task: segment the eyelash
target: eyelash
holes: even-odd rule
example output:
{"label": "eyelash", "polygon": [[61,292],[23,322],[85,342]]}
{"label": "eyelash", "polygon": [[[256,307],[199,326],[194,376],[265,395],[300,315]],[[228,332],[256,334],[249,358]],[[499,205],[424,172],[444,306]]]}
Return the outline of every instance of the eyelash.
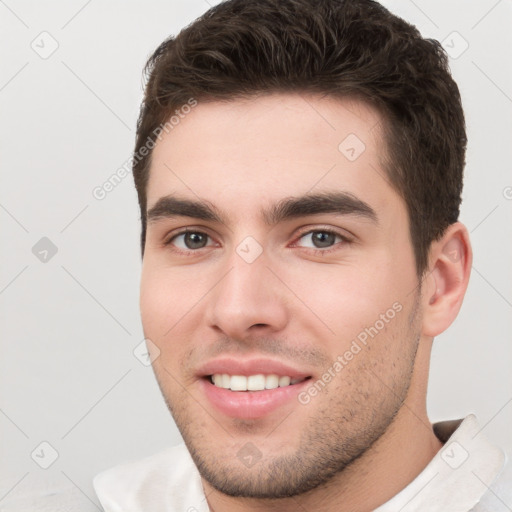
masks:
{"label": "eyelash", "polygon": [[[306,235],[319,232],[324,233],[331,234],[340,238],[344,245],[352,243],[352,240],[339,232],[329,228],[318,228],[314,229],[310,229],[299,234],[292,246],[296,246],[297,242]],[[202,231],[186,228],[174,234],[164,242],[164,246],[171,246],[173,241],[179,236],[188,233],[192,233],[201,234],[211,238],[208,234]],[[302,247],[305,249],[309,249],[309,251],[316,255],[324,255],[340,249],[336,246],[341,242],[337,242],[333,247],[323,249]],[[188,257],[192,257],[202,249],[206,248],[184,250],[174,247],[172,250],[177,253]]]}

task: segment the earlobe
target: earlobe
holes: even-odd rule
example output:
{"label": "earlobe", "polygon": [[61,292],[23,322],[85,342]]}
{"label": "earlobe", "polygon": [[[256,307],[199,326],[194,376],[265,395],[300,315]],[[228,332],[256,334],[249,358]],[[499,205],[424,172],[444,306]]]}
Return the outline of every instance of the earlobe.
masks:
{"label": "earlobe", "polygon": [[467,287],[471,270],[472,252],[468,233],[466,227],[458,222],[449,226],[441,239],[432,243],[430,250],[430,265],[423,292],[424,305],[423,326],[423,335],[431,337],[437,336],[449,327],[456,317],[460,309]]}

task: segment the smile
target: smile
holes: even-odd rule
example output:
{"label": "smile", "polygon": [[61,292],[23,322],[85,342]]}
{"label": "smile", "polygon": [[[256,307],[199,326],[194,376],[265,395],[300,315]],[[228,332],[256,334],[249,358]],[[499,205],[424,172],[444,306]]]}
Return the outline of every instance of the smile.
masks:
{"label": "smile", "polygon": [[285,387],[296,384],[307,379],[305,378],[293,378],[289,376],[280,376],[276,374],[272,374],[266,375],[262,374],[248,375],[250,376],[240,375],[231,375],[224,373],[222,374],[219,373],[209,376],[211,383],[217,387],[234,391],[259,391],[275,389],[279,387]]}

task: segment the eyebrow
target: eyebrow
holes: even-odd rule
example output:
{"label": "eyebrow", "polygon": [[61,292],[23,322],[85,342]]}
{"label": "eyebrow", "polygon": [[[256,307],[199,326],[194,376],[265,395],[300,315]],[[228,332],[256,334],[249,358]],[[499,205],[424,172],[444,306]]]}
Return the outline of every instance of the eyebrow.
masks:
{"label": "eyebrow", "polygon": [[[264,221],[267,225],[272,226],[284,221],[296,218],[321,214],[331,214],[356,216],[378,223],[378,217],[373,208],[365,202],[348,192],[325,192],[314,194],[307,194],[302,196],[285,198],[280,200],[269,208],[262,210],[261,214]],[[216,207],[208,201],[197,201],[171,195],[160,197],[155,204],[145,215],[148,222],[155,222],[163,218],[188,217],[206,221],[212,221],[227,225],[226,219]]]}

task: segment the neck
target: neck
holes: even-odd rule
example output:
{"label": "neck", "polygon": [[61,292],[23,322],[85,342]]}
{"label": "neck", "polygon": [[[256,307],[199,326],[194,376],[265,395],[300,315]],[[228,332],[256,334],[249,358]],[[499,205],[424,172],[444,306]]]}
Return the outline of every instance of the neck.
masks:
{"label": "neck", "polygon": [[[302,495],[276,500],[262,500],[243,498],[236,498],[220,493],[203,480],[203,485],[211,512],[230,512],[277,511],[283,512],[300,510],[314,510],[318,512],[370,512],[393,497],[417,477],[443,445],[434,434],[426,412],[425,402],[428,368],[428,363],[425,367],[416,367],[412,377],[410,389],[406,400],[384,434],[360,457],[324,485]],[[428,361],[428,354],[419,354],[420,351],[430,351],[428,340],[423,340],[418,351],[418,361]]]}

